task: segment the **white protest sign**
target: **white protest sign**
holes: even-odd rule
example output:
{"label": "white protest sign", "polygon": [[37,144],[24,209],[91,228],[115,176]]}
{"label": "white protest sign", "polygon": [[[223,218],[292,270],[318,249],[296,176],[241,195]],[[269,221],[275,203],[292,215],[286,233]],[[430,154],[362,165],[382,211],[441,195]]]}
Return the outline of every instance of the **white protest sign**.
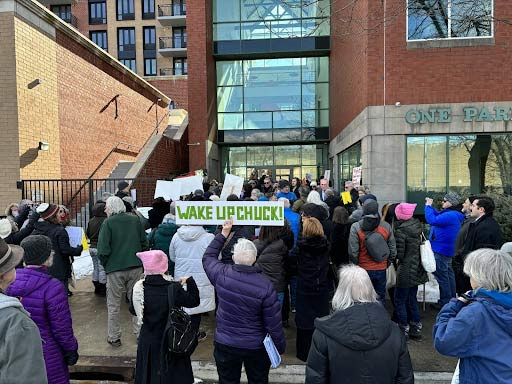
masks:
{"label": "white protest sign", "polygon": [[137,207],[137,211],[142,214],[143,217],[147,219],[149,219],[149,211],[154,208],[150,207]]}
{"label": "white protest sign", "polygon": [[360,167],[354,167],[352,171],[352,181],[354,188],[356,188],[360,186],[361,179],[362,173],[362,168]]}
{"label": "white protest sign", "polygon": [[[189,177],[177,178],[173,179],[173,183],[177,183],[180,184],[180,196],[187,195],[195,192],[195,190],[203,190],[202,177],[200,176],[191,176]],[[172,200],[177,200],[176,198]]]}
{"label": "white protest sign", "polygon": [[82,227],[77,227],[69,226],[65,228],[65,229],[68,234],[69,238],[69,243],[71,247],[77,247],[81,245],[82,245],[83,231]]}
{"label": "white protest sign", "polygon": [[217,225],[222,224],[231,217],[234,221],[234,225],[253,225],[258,226],[262,225],[269,226],[284,226],[284,202],[250,202],[228,201],[176,201],[176,225]]}
{"label": "white protest sign", "polygon": [[137,200],[137,194],[136,189],[131,189],[130,192],[131,196],[133,201],[136,202]]}
{"label": "white protest sign", "polygon": [[325,178],[328,182],[330,180],[330,176],[331,172],[330,170],[325,170],[324,176],[324,180]]}
{"label": "white protest sign", "polygon": [[234,194],[239,197],[242,191],[243,187],[244,179],[240,177],[230,174],[226,174],[225,180],[223,186],[221,194],[220,199],[221,200],[225,201],[229,195]]}

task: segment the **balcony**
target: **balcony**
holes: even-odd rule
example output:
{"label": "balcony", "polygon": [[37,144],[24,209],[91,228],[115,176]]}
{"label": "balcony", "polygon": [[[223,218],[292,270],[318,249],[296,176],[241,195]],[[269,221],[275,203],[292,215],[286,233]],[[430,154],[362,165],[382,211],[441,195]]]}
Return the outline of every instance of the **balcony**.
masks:
{"label": "balcony", "polygon": [[41,1],[38,1],[44,5],[70,5],[77,4],[78,2],[78,0],[39,0]]}
{"label": "balcony", "polygon": [[187,57],[187,43],[186,38],[178,37],[159,37],[159,52],[162,56],[171,57]]}
{"label": "balcony", "polygon": [[186,25],[186,3],[175,2],[176,3],[158,6],[158,19],[162,25],[167,26],[178,27],[182,27]]}
{"label": "balcony", "polygon": [[159,75],[162,76],[182,76],[187,75],[186,69],[185,72],[180,68],[161,68],[159,72]]}

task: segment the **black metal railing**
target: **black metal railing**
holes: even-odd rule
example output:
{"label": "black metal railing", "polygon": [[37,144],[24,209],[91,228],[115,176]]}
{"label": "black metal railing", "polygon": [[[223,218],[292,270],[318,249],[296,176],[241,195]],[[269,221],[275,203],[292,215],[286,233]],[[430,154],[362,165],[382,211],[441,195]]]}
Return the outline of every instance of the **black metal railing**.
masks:
{"label": "black metal railing", "polygon": [[187,48],[187,39],[183,37],[160,37],[159,40],[159,48],[161,49],[182,48]]}
{"label": "black metal railing", "polygon": [[102,198],[102,195],[106,192],[113,194],[117,192],[117,184],[123,180],[127,181],[137,192],[137,200],[138,206],[151,206],[157,179],[151,178],[119,179],[118,178],[98,179],[89,179],[62,179],[40,180],[21,180],[20,187],[22,191],[22,198],[32,200],[35,204],[48,203],[62,205],[66,206],[71,212],[72,225],[80,226],[85,228],[92,214],[92,209],[95,203]]}
{"label": "black metal railing", "polygon": [[187,75],[187,73],[186,69],[176,68],[160,68],[160,76],[170,76],[177,75],[175,76],[182,75]]}
{"label": "black metal railing", "polygon": [[158,16],[162,17],[169,16],[186,16],[186,2],[181,2],[177,1],[179,2],[172,2],[172,4],[168,4],[160,5],[158,7]]}

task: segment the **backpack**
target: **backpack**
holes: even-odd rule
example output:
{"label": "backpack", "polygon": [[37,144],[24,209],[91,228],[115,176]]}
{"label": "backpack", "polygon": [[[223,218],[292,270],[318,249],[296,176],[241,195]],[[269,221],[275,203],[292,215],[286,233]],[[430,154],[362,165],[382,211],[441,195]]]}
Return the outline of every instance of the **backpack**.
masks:
{"label": "backpack", "polygon": [[390,253],[388,244],[386,240],[382,234],[374,230],[369,232],[364,231],[365,238],[364,239],[364,243],[369,255],[372,259],[374,261],[378,263],[382,262],[388,259]]}
{"label": "backpack", "polygon": [[164,333],[164,342],[166,345],[167,352],[171,353],[175,355],[188,356],[192,354],[197,344],[197,335],[196,331],[192,325],[190,316],[182,309],[175,306],[175,284],[170,284],[168,287],[168,294],[169,312]]}

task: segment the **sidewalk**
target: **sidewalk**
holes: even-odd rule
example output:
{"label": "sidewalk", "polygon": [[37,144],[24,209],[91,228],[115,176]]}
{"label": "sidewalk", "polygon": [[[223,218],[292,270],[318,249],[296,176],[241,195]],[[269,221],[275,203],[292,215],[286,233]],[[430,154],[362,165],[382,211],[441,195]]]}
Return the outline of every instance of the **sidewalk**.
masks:
{"label": "sidewalk", "polygon": [[[123,344],[120,348],[113,348],[106,342],[107,334],[107,318],[106,299],[94,295],[90,276],[78,281],[73,297],[69,300],[72,313],[74,331],[79,343],[80,362],[88,360],[93,361],[104,361],[112,358],[118,364],[122,363],[133,367],[136,355],[136,338],[131,332],[131,315],[128,311],[127,304],[123,303],[121,311],[123,336],[121,340]],[[424,328],[423,330],[424,340],[420,342],[410,341],[408,345],[414,369],[420,382],[429,383],[445,383],[448,376],[441,372],[451,373],[455,370],[456,359],[445,357],[439,354],[433,349],[431,336],[432,328],[437,313],[427,308],[427,312],[422,312]],[[212,313],[202,317],[201,327],[206,331],[208,338],[200,343],[192,357],[196,376],[204,379],[213,380],[211,375],[214,371],[213,348],[213,334],[215,327],[215,319]],[[282,381],[284,375],[302,375],[304,371],[303,363],[295,357],[295,331],[292,313],[290,319],[290,327],[285,330],[287,345],[286,351],[283,357],[283,364],[280,370],[271,370],[280,377],[280,382],[296,382],[292,381]],[[421,381],[420,372],[437,372],[441,373],[430,377],[440,377],[439,381],[433,380]],[[199,370],[203,375],[197,375]]]}

